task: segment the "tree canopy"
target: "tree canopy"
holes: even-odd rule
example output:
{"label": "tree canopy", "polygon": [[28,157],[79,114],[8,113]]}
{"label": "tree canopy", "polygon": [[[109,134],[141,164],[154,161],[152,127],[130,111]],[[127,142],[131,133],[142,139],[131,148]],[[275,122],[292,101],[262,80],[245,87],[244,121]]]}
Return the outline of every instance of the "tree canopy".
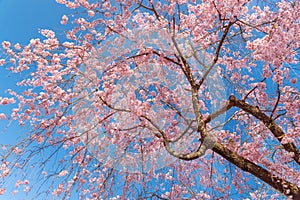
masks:
{"label": "tree canopy", "polygon": [[[60,199],[194,199],[274,199],[281,198],[300,199],[300,114],[299,85],[300,1],[236,0],[167,0],[163,1],[147,0],[117,0],[113,1],[99,0],[55,0],[72,10],[74,14],[62,15],[61,23],[66,25],[66,31],[58,33],[47,29],[40,29],[41,38],[32,39],[29,44],[12,44],[8,41],[3,41],[0,65],[22,79],[16,83],[16,88],[8,88],[6,96],[0,97],[0,106],[13,108],[0,114],[0,119],[19,122],[19,126],[31,127],[19,142],[12,146],[2,145],[0,175],[0,194],[15,194],[23,184],[25,193],[33,193],[35,198],[54,196]],[[14,189],[8,183],[9,177],[17,177]]]}

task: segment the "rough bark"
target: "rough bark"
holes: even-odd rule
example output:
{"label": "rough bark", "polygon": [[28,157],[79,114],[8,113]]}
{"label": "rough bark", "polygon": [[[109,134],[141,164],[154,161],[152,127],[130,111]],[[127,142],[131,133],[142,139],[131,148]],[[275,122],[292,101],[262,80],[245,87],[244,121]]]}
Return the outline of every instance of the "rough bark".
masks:
{"label": "rough bark", "polygon": [[267,170],[244,158],[240,156],[236,153],[227,148],[226,147],[219,143],[215,143],[214,148],[213,146],[212,150],[220,155],[224,158],[238,167],[244,171],[248,172],[252,174],[263,181],[282,193],[287,196],[289,196],[293,198],[294,199],[300,199],[300,188],[293,184],[279,177],[278,177]]}
{"label": "rough bark", "polygon": [[[276,124],[274,120],[265,114],[258,108],[255,106],[250,105],[245,102],[245,101],[237,99],[235,96],[231,95],[229,99],[231,105],[235,106],[241,109],[255,117],[264,123],[267,128],[271,131],[277,140],[281,143],[282,140],[285,136],[286,135],[282,129]],[[294,154],[293,158],[298,165],[300,165],[300,153],[296,146],[292,143],[281,144],[287,152],[293,152]]]}

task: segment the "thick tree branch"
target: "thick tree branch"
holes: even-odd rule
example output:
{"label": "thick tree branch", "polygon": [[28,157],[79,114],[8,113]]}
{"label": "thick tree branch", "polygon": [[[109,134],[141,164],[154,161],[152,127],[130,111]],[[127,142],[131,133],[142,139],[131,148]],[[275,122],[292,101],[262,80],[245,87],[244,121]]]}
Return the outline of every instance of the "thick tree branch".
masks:
{"label": "thick tree branch", "polygon": [[193,160],[198,158],[204,155],[207,149],[211,148],[215,152],[244,171],[248,172],[260,179],[285,195],[293,197],[293,199],[300,199],[300,188],[296,185],[285,180],[273,174],[267,170],[248,160],[244,158],[217,142],[215,142],[207,138],[201,145],[197,151],[191,153],[185,154],[180,154],[172,149],[170,147],[168,142],[164,142],[166,150],[172,155],[180,159],[185,160]]}
{"label": "thick tree branch", "polygon": [[[248,172],[252,174],[263,181],[282,193],[287,196],[291,196],[295,199],[300,199],[300,189],[298,186],[291,183],[281,178],[276,176],[267,170],[248,160],[244,158],[217,142],[214,142],[214,145],[212,149],[215,152],[244,171]],[[249,105],[243,101],[238,99],[232,95],[224,106],[206,118],[205,123],[209,123],[213,119],[229,110],[231,107],[235,106],[247,112],[263,122],[279,141],[281,141],[285,134],[275,123],[274,120],[270,119],[267,115],[261,112],[257,107]],[[289,143],[283,145],[287,151],[295,153],[294,159],[299,165],[299,152],[293,143]],[[171,154],[177,157],[184,160],[188,160],[197,159],[198,155],[203,156],[199,153],[195,152],[188,155],[177,155]]]}
{"label": "thick tree branch", "polygon": [[[199,88],[195,82],[194,78],[189,65],[185,57],[178,46],[178,45],[174,37],[172,37],[172,40],[175,47],[179,55],[180,55],[181,67],[182,70],[191,86],[192,100],[193,108],[196,119],[198,126],[197,131],[201,133],[201,138],[202,142],[204,141],[206,136],[208,135],[201,111],[200,113],[199,99],[199,95],[198,94]],[[198,149],[196,153],[202,152],[199,155],[199,157],[206,152],[206,145],[204,144],[199,146],[201,147]],[[175,152],[169,152],[172,154]],[[225,33],[223,34],[228,34],[226,33]],[[221,45],[220,43],[219,46]],[[167,144],[166,147],[167,149]]]}
{"label": "thick tree branch", "polygon": [[165,140],[164,143],[164,145],[167,151],[173,156],[182,160],[187,160],[185,161],[194,160],[203,156],[204,156],[207,150],[212,148],[214,146],[215,142],[214,140],[210,138],[211,137],[207,135],[203,141],[201,143],[199,147],[196,151],[189,153],[184,154],[180,153],[177,152],[170,147],[169,142]]}
{"label": "thick tree branch", "polygon": [[[150,119],[146,116],[140,116],[143,118],[147,120],[159,133],[159,134],[154,133],[156,137],[163,138],[163,141],[165,148],[168,152],[168,153],[177,158],[184,160],[193,160],[202,157],[208,149],[212,148],[214,145],[215,141],[208,135],[204,138],[196,151],[188,153],[179,153],[173,149],[172,148],[169,144],[174,142],[174,140],[169,140],[166,135],[164,131],[156,124]],[[182,137],[182,135],[179,136]],[[175,139],[176,140],[179,138]]]}
{"label": "thick tree branch", "polygon": [[[205,123],[208,123],[215,118],[229,110],[231,107],[235,106],[243,110],[252,115],[263,122],[266,126],[273,134],[278,140],[280,143],[286,134],[284,132],[275,122],[272,118],[269,117],[260,110],[255,106],[252,106],[246,103],[242,100],[238,100],[235,96],[231,96],[229,100],[230,101],[227,101],[226,105],[221,108],[210,115],[205,119]],[[293,152],[294,154],[293,158],[297,164],[298,163],[300,166],[300,153],[296,146],[292,143],[288,143],[286,144],[282,144],[285,149],[289,152]]]}
{"label": "thick tree branch", "polygon": [[[231,95],[229,99],[232,105],[237,107],[252,115],[264,123],[266,127],[270,130],[280,143],[281,143],[282,140],[286,135],[282,129],[275,123],[275,121],[265,114],[259,109],[255,106],[250,105],[245,102],[245,101],[237,99],[235,96]],[[292,143],[288,143],[282,144],[285,150],[289,152],[293,152],[294,154],[293,158],[297,164],[298,163],[300,166],[300,153],[296,146]]]}
{"label": "thick tree branch", "polygon": [[174,37],[171,37],[171,38],[176,49],[178,54],[179,54],[179,58],[177,55],[176,57],[181,61],[180,66],[187,79],[191,86],[192,87],[196,88],[196,84],[192,73],[189,65],[186,58],[185,57],[181,51]]}
{"label": "thick tree branch", "polygon": [[220,115],[224,113],[230,109],[233,105],[231,101],[227,101],[225,105],[210,115],[204,120],[205,124],[209,123],[211,121]]}
{"label": "thick tree branch", "polygon": [[227,148],[221,144],[216,142],[213,147],[212,150],[220,155],[224,158],[238,167],[244,171],[248,172],[252,174],[263,181],[282,193],[287,196],[292,196],[294,200],[295,199],[300,199],[300,188],[293,184],[283,179],[276,176],[270,172],[265,169],[246,159],[240,156],[234,152]]}

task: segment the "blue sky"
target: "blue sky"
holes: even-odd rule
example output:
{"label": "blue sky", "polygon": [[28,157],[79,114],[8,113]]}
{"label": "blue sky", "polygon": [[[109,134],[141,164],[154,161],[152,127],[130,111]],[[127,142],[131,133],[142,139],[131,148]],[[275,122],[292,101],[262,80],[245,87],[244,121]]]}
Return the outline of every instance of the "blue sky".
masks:
{"label": "blue sky", "polygon": [[[65,14],[70,13],[70,10],[59,4],[54,0],[0,0],[0,44],[4,41],[9,41],[13,44],[18,43],[26,45],[32,38],[42,37],[39,33],[39,28],[44,29],[51,29],[58,33],[62,33],[65,28],[60,22],[62,15]],[[0,148],[2,144],[15,144],[18,138],[20,139],[24,137],[26,132],[30,131],[29,127],[24,127],[20,128],[17,123],[12,123],[8,125],[8,121],[2,120],[0,122]],[[8,88],[14,89],[19,75],[14,75],[0,67],[0,96],[8,96],[5,92]],[[33,197],[25,196],[24,197],[23,188],[19,188],[20,194],[13,197],[9,194],[0,196],[0,200],[5,199],[30,199]],[[13,177],[6,180],[12,187],[8,189],[13,190],[15,182]],[[7,112],[6,108],[0,106],[0,113]],[[0,51],[0,57],[3,57],[2,51]]]}
{"label": "blue sky", "polygon": [[[39,28],[44,29],[52,29],[59,35],[67,28],[59,23],[63,14],[66,14],[72,12],[70,10],[59,4],[57,4],[55,0],[0,0],[0,43],[5,40],[9,41],[13,44],[15,43],[26,44],[33,38],[37,38],[42,36],[38,33]],[[0,144],[12,144],[16,142],[16,138],[26,135],[24,133],[29,132],[29,127],[24,127],[20,128],[16,122],[7,127],[7,121],[0,121]],[[4,70],[0,66],[0,72],[1,76],[0,81],[0,96],[5,96],[4,91],[9,88],[14,88],[15,86],[17,75],[11,75],[10,72]],[[20,195],[13,197],[13,198],[8,195],[0,196],[0,200],[5,199],[28,199],[31,197],[21,196],[23,194],[21,191]],[[7,180],[11,182],[12,189],[14,186],[14,180]],[[3,107],[0,107],[0,113],[5,111]],[[0,58],[2,56],[0,50]]]}
{"label": "blue sky", "polygon": [[[39,29],[51,29],[57,32],[63,32],[64,26],[60,24],[61,16],[66,13],[70,13],[70,10],[59,4],[54,0],[28,0],[24,1],[20,0],[0,0],[0,44],[4,41],[9,41],[13,44],[18,43],[26,45],[33,38],[37,38],[42,36],[39,33]],[[17,80],[18,76],[12,74],[1,67],[0,70],[1,75],[0,84],[0,96],[6,96],[5,90],[9,88],[14,88]],[[13,142],[11,136],[9,139],[8,136],[4,142],[0,134],[1,143],[9,141],[9,142]],[[3,128],[4,124],[3,121],[0,121],[0,133],[3,133]],[[0,107],[0,111],[4,112],[3,107]],[[3,56],[0,50],[0,56]],[[10,129],[14,128],[10,126]],[[7,131],[5,127],[6,134],[8,130]]]}
{"label": "blue sky", "polygon": [[59,31],[64,27],[60,24],[60,20],[63,14],[70,11],[66,8],[58,3],[54,0],[28,0],[24,1],[16,0],[0,0],[0,41],[7,40],[11,41],[13,43],[19,42],[20,43],[27,43],[30,39],[34,38],[39,37],[38,30],[40,28],[49,28]]}
{"label": "blue sky", "polygon": [[[54,0],[0,0],[0,44],[3,41],[9,41],[13,44],[18,43],[23,44],[27,44],[33,38],[37,38],[42,36],[39,33],[39,29],[52,29],[57,32],[63,32],[64,26],[60,24],[61,16],[66,13],[70,13],[70,10],[59,4]],[[1,66],[0,71],[1,75],[0,82],[0,96],[6,96],[5,90],[9,88],[14,88],[18,77],[5,70]],[[14,142],[13,139],[16,137],[12,137],[12,132],[17,131],[11,125],[8,130],[5,126],[6,122],[0,121],[0,133],[1,143]],[[0,107],[0,113],[5,111],[3,107]],[[2,133],[6,131],[6,136],[4,139]],[[9,132],[11,136],[7,137],[7,132]],[[0,56],[3,56],[0,50]],[[19,131],[19,127],[14,127],[18,128]]]}

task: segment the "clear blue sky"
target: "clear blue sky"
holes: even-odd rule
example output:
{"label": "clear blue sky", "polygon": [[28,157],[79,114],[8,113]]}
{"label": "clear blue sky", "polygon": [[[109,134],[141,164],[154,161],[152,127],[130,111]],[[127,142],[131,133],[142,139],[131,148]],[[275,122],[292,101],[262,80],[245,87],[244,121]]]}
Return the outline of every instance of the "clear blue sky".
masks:
{"label": "clear blue sky", "polygon": [[60,23],[61,16],[65,13],[67,13],[71,11],[59,4],[54,0],[0,0],[0,41],[7,40],[11,41],[13,43],[19,42],[26,43],[32,38],[39,37],[38,30],[40,28],[50,28],[58,31],[62,30],[63,26]]}

